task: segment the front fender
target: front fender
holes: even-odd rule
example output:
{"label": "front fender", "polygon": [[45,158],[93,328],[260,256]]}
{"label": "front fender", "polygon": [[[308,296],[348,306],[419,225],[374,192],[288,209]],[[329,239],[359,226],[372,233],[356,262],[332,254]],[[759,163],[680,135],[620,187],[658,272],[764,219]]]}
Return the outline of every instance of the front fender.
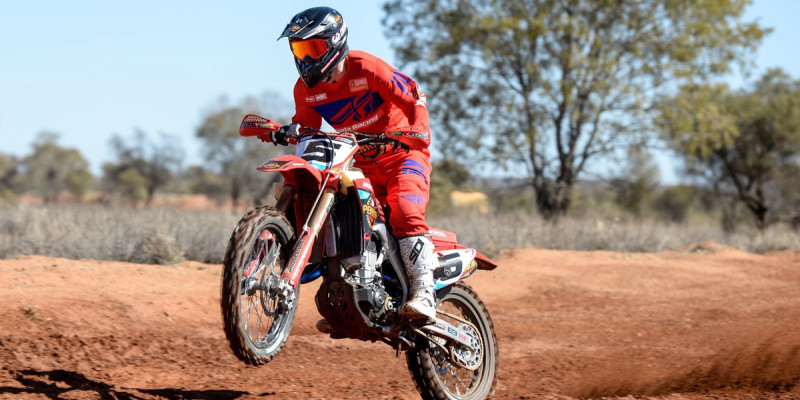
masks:
{"label": "front fender", "polygon": [[297,187],[302,187],[313,181],[318,189],[323,180],[322,172],[307,161],[295,155],[283,155],[279,157],[271,159],[261,164],[257,169],[263,172],[279,172],[287,182],[299,184]]}

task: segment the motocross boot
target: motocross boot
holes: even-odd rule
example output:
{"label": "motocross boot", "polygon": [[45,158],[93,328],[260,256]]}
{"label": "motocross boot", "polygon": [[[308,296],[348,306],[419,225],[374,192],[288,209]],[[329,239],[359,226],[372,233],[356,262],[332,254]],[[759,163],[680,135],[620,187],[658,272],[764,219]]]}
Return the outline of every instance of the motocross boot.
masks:
{"label": "motocross boot", "polygon": [[401,316],[413,320],[422,320],[426,324],[434,323],[436,316],[433,271],[438,266],[438,260],[433,253],[434,246],[431,240],[425,236],[412,236],[398,240],[402,260],[405,265],[406,272],[410,280],[409,284],[410,288],[409,299],[401,309]]}

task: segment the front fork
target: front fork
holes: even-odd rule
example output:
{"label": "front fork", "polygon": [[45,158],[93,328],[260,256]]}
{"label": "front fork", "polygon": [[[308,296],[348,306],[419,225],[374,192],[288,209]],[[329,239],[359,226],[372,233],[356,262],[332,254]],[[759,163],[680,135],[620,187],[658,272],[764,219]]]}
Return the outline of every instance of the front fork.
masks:
{"label": "front fork", "polygon": [[[295,297],[295,289],[300,283],[300,279],[304,269],[308,262],[316,239],[334,203],[335,189],[326,187],[316,203],[312,208],[309,216],[298,235],[297,240],[276,289],[278,296],[283,307],[288,310],[294,307]],[[285,186],[276,204],[277,209],[285,213],[288,208],[295,193],[291,186]]]}

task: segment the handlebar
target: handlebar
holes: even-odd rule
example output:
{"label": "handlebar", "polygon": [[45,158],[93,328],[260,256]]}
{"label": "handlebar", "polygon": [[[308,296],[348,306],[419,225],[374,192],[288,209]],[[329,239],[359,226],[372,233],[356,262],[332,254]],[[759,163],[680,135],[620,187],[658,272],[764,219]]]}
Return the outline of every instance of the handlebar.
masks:
{"label": "handlebar", "polygon": [[[282,126],[276,122],[254,114],[249,114],[244,117],[240,126],[239,132],[241,136],[261,136],[268,134],[272,135],[275,131],[282,131],[287,139],[296,140],[309,133],[317,133],[328,136],[328,133],[320,130],[306,127],[302,127],[297,124],[284,125]],[[408,146],[394,139],[387,137],[385,133],[379,133],[369,134],[351,131],[341,131],[337,133],[346,133],[351,134],[356,137],[356,141],[358,145],[363,145],[375,142],[382,142],[395,145],[408,150]],[[357,138],[362,136],[362,140]]]}
{"label": "handlebar", "polygon": [[365,138],[356,140],[359,145],[362,145],[374,142],[381,141],[385,141],[389,140],[384,134],[380,134],[380,135],[373,136],[369,136]]}
{"label": "handlebar", "polygon": [[[362,145],[380,141],[387,142],[396,142],[398,141],[388,138],[384,133],[374,134],[370,134],[352,131],[340,131],[336,133],[348,133],[356,136],[356,142],[358,145]],[[312,134],[317,133],[327,135],[327,132],[317,129],[302,127],[298,127],[298,129],[293,132],[287,132],[287,138],[296,140],[308,134]],[[358,139],[359,136],[364,138]]]}

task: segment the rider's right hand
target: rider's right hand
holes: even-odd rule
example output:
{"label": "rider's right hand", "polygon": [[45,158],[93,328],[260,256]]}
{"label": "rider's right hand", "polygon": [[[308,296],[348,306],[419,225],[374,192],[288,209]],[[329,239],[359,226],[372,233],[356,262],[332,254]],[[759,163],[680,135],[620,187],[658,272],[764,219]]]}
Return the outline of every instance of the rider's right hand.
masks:
{"label": "rider's right hand", "polygon": [[263,142],[271,142],[275,145],[289,145],[288,136],[296,136],[299,127],[298,124],[292,124],[288,125],[284,125],[276,131],[265,133],[258,134],[258,138]]}

